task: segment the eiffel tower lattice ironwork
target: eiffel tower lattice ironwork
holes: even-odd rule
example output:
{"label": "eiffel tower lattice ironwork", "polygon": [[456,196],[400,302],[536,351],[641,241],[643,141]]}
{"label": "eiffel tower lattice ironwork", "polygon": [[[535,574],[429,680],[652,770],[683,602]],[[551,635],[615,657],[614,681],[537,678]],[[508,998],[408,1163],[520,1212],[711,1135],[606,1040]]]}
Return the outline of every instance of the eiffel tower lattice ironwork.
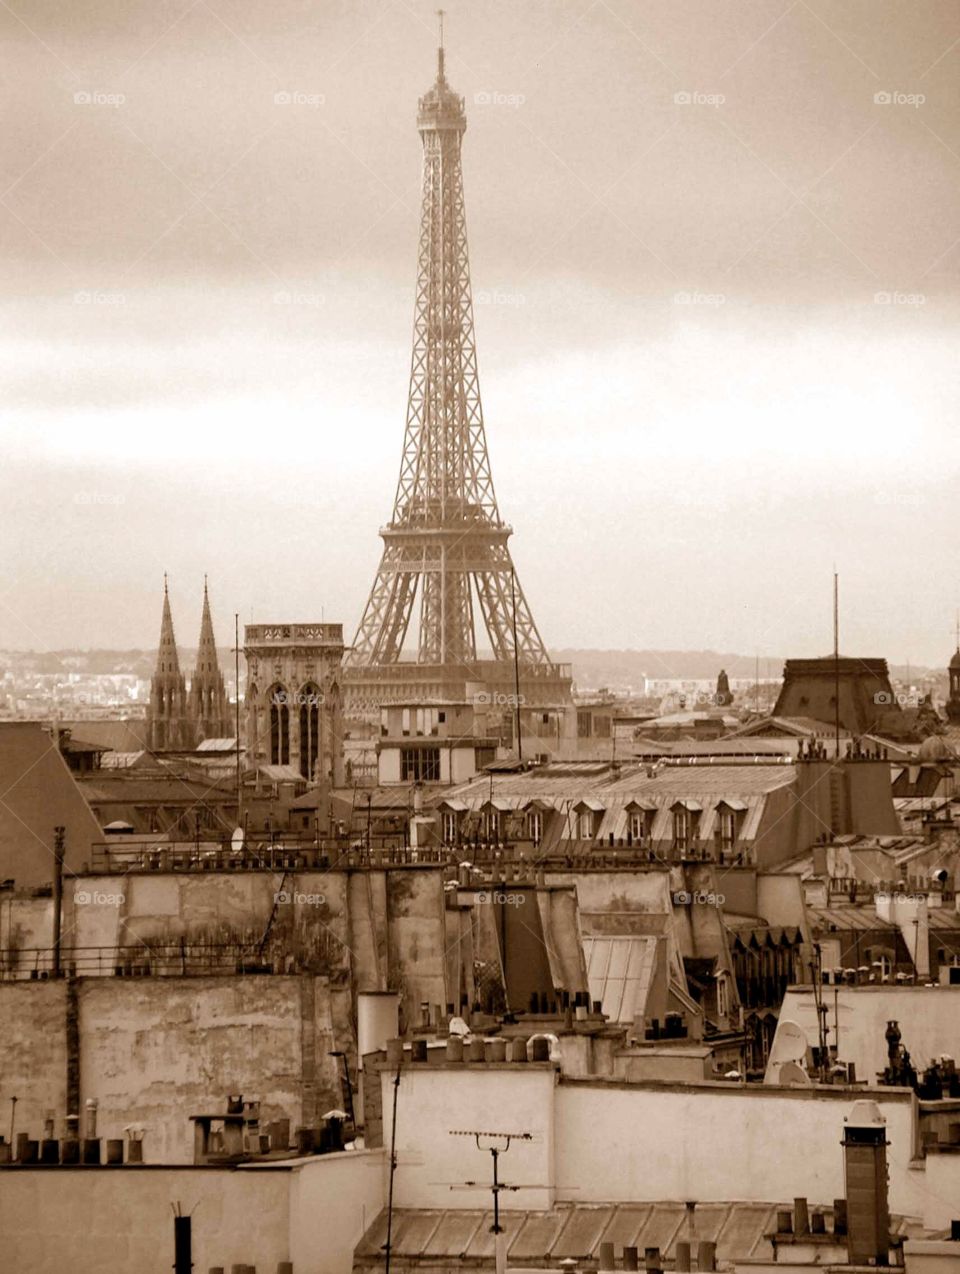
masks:
{"label": "eiffel tower lattice ironwork", "polygon": [[398,663],[419,591],[420,611],[417,663],[423,665],[472,665],[477,658],[473,595],[475,590],[495,661],[516,661],[534,675],[554,670],[515,573],[507,542],[512,530],[500,517],[488,457],[478,378],[461,162],[461,144],[466,125],[464,102],[446,83],[441,32],[436,82],[419,102],[418,127],[423,143],[422,205],[412,359],[404,445],[392,519],[381,531],[385,549],[347,664],[357,668]]}

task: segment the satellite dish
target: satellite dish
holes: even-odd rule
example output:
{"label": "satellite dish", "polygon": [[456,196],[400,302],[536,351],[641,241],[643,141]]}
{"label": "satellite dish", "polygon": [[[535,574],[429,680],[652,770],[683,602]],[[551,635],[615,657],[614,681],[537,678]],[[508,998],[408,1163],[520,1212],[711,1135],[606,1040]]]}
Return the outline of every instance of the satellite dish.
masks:
{"label": "satellite dish", "polygon": [[243,827],[238,825],[232,834],[231,841],[232,849],[236,852],[241,852],[244,847],[245,836]]}
{"label": "satellite dish", "polygon": [[794,1085],[808,1087],[812,1086],[812,1079],[797,1061],[785,1061],[779,1065],[777,1082],[782,1085]]}
{"label": "satellite dish", "polygon": [[805,1058],[808,1045],[805,1033],[797,1023],[788,1019],[781,1020],[778,1024],[769,1059],[771,1065],[777,1065],[789,1062],[800,1062]]}

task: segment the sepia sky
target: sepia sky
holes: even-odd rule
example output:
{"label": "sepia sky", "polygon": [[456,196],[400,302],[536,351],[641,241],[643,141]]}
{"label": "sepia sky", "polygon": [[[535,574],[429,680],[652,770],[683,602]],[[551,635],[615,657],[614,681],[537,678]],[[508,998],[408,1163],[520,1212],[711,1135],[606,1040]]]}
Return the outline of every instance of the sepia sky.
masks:
{"label": "sepia sky", "polygon": [[[494,478],[520,578],[548,645],[826,653],[831,648],[831,571],[841,572],[843,650],[940,665],[950,656],[960,591],[957,502],[960,221],[960,9],[950,0],[447,0],[447,76],[468,105],[464,165],[481,382]],[[219,639],[229,640],[233,618],[342,621],[351,638],[380,557],[377,527],[389,519],[402,442],[415,276],[420,164],[415,102],[435,75],[435,5],[406,0],[3,0],[3,128],[0,132],[0,494],[5,508],[0,647],[154,645],[166,569],[180,641],[195,642],[204,572],[209,574]]]}

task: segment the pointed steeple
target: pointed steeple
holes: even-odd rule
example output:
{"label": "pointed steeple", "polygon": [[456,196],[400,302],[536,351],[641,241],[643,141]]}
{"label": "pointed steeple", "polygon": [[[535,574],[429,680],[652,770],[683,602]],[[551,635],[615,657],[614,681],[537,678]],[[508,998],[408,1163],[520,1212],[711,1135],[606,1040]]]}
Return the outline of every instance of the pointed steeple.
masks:
{"label": "pointed steeple", "polygon": [[150,748],[156,751],[189,749],[193,744],[186,714],[186,684],[180,669],[170,602],[167,577],[164,573],[164,594],[159,642],[156,666],[152,682],[147,718],[147,729]]}
{"label": "pointed steeple", "polygon": [[220,671],[211,613],[207,578],[205,574],[201,625],[196,664],[190,687],[190,712],[197,744],[207,738],[232,737],[236,730],[232,722],[223,677]]}
{"label": "pointed steeple", "polygon": [[179,662],[169,597],[168,580],[165,572],[164,577],[164,595],[156,671],[157,675],[169,673],[179,674]]}

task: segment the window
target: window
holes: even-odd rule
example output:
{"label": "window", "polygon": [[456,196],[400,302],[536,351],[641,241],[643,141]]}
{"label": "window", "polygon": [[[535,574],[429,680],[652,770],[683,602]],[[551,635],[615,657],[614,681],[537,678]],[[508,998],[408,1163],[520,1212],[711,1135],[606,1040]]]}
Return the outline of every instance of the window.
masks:
{"label": "window", "polygon": [[673,811],[673,848],[678,851],[685,851],[691,849],[694,845],[700,814],[696,811],[692,811],[681,805],[676,805]]}
{"label": "window", "polygon": [[492,841],[500,839],[500,812],[496,809],[492,807],[488,807],[484,816],[484,826],[487,839]]}
{"label": "window", "polygon": [[446,715],[445,711],[439,711],[437,715],[437,719],[440,724],[444,724],[446,721]]}
{"label": "window", "polygon": [[591,738],[592,714],[588,711],[578,711],[577,716],[577,733],[579,738]]}
{"label": "window", "polygon": [[312,683],[308,683],[300,693],[300,773],[310,781],[314,780],[319,750],[319,705],[322,697],[318,687]]}
{"label": "window", "polygon": [[270,751],[271,765],[288,765],[290,758],[289,719],[288,695],[281,685],[276,685],[269,694],[270,710]]}
{"label": "window", "polygon": [[542,839],[543,831],[543,815],[541,810],[532,810],[528,812],[527,819],[528,834],[529,838],[535,845],[539,845]]}
{"label": "window", "polygon": [[401,732],[404,736],[408,736],[410,733],[410,708],[403,708],[401,715]]}
{"label": "window", "polygon": [[442,818],[442,834],[444,843],[448,845],[457,843],[458,838],[458,821],[456,812],[452,811],[444,811]]}
{"label": "window", "polygon": [[634,809],[629,812],[627,829],[631,841],[635,844],[647,844],[651,837],[654,812],[640,809]]}
{"label": "window", "polygon": [[729,1010],[728,997],[728,990],[726,976],[721,974],[717,979],[716,983],[717,999],[717,1011],[720,1016],[726,1016]]}
{"label": "window", "polygon": [[593,839],[596,833],[598,822],[598,813],[590,808],[582,808],[579,813],[577,822],[578,830],[578,835],[580,839]]}
{"label": "window", "polygon": [[422,748],[401,748],[401,780],[416,782],[440,782],[440,748],[424,747]]}
{"label": "window", "polygon": [[720,848],[725,851],[732,850],[736,843],[738,831],[736,812],[722,805],[718,812],[718,836]]}

